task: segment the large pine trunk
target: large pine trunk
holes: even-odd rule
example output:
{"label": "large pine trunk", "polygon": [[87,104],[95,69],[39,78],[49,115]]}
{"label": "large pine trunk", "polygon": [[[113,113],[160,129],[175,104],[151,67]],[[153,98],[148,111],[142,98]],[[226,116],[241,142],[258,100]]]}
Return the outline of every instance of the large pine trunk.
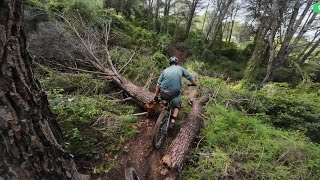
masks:
{"label": "large pine trunk", "polygon": [[[203,104],[209,100],[209,96],[204,96],[194,101],[193,104],[192,110],[189,115],[186,121],[186,122],[181,128],[178,134],[174,140],[172,142],[167,151],[163,157],[161,161],[165,166],[170,168],[177,169],[181,169],[190,145],[193,140],[199,131],[202,123],[202,115],[204,111],[202,107]],[[165,174],[167,172],[165,171],[164,171]],[[163,174],[163,172],[160,172],[161,173]]]}
{"label": "large pine trunk", "polygon": [[49,108],[47,98],[40,86],[38,81],[34,78],[31,66],[31,61],[26,50],[26,41],[21,27],[23,14],[23,1],[7,0],[0,0],[0,100],[0,179],[82,179],[82,177],[77,171],[71,154],[66,151],[62,144],[62,139],[60,135],[60,131],[56,122],[52,117],[52,114]]}

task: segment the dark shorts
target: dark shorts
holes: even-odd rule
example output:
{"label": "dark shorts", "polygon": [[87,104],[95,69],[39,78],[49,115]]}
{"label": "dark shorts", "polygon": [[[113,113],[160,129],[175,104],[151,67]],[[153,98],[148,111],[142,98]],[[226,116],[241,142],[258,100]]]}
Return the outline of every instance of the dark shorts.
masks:
{"label": "dark shorts", "polygon": [[160,88],[160,99],[166,100],[171,102],[173,106],[177,108],[181,108],[181,104],[182,98],[180,90],[174,91],[166,89]]}

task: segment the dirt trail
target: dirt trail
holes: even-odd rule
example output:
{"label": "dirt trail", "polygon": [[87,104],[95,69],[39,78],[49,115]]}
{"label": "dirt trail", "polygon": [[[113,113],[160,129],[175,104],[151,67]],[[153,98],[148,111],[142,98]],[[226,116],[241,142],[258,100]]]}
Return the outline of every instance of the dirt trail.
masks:
{"label": "dirt trail", "polygon": [[170,47],[169,54],[170,58],[172,56],[176,56],[179,60],[179,65],[183,66],[185,62],[185,59],[190,55],[189,51],[181,51],[176,47],[174,46],[176,45],[174,45]]}
{"label": "dirt trail", "polygon": [[[159,150],[155,150],[152,145],[153,134],[156,118],[154,119],[141,118],[137,128],[140,132],[135,138],[129,141],[126,145],[127,149],[119,154],[118,163],[118,169],[111,172],[106,176],[101,179],[106,180],[125,180],[125,169],[132,167],[136,170],[141,180],[156,180],[165,179],[159,173],[159,166],[160,160],[164,154],[174,138],[179,131],[179,127],[175,127],[174,131],[169,132],[169,134],[163,147]],[[186,57],[188,56],[189,52],[186,51],[184,52],[179,51],[176,47],[171,47],[170,52],[170,56],[177,56],[179,59],[180,65],[183,65]],[[184,93],[189,99],[196,97],[197,92],[195,88],[189,88],[184,88]],[[182,113],[180,113],[180,119],[186,119]]]}
{"label": "dirt trail", "polygon": [[118,161],[118,169],[109,173],[109,174],[101,179],[108,180],[125,180],[125,169],[132,167],[136,170],[141,180],[158,180],[163,179],[158,172],[159,164],[160,160],[164,153],[166,149],[170,144],[173,138],[178,132],[178,128],[176,128],[174,132],[171,132],[164,145],[160,150],[155,150],[152,145],[153,132],[155,123],[155,120],[145,119],[147,118],[142,118],[139,123],[138,128],[140,132],[135,138],[129,141],[126,145],[128,149],[127,152],[123,151],[119,156]]}

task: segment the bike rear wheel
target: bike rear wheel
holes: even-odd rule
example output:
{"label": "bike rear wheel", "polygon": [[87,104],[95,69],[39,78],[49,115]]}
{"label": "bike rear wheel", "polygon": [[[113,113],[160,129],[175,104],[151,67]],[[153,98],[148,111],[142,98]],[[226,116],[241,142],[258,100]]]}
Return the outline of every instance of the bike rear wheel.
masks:
{"label": "bike rear wheel", "polygon": [[161,148],[161,147],[165,141],[166,140],[167,132],[166,133],[167,127],[164,126],[167,126],[166,120],[168,119],[169,113],[168,111],[164,110],[163,110],[159,116],[155,125],[153,141],[153,145],[155,149],[157,149]]}

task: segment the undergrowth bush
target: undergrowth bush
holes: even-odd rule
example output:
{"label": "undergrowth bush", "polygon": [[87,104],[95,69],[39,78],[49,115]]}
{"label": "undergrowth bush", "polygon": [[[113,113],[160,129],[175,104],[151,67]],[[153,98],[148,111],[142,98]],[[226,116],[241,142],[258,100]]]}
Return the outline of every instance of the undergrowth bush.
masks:
{"label": "undergrowth bush", "polygon": [[157,46],[160,52],[164,52],[162,53],[168,52],[169,48],[169,46],[172,42],[173,41],[173,37],[168,34],[160,36],[158,42]]}
{"label": "undergrowth bush", "polygon": [[134,111],[134,107],[127,105],[120,105],[108,100],[103,96],[88,97],[80,95],[64,95],[58,90],[48,91],[50,106],[55,116],[63,131],[67,147],[75,156],[100,158],[104,153],[111,154],[117,152],[126,140],[132,138],[137,133],[137,129],[133,128],[133,124],[137,122],[137,118],[131,115]]}
{"label": "undergrowth bush", "polygon": [[[88,74],[81,74],[65,73],[61,73],[49,70],[44,71],[42,70],[42,74],[40,78],[40,82],[42,87],[47,91],[51,91],[55,89],[61,89],[65,92],[63,93],[76,94],[91,95],[104,93],[111,89],[105,81],[98,80],[92,77],[92,75]],[[41,72],[38,71],[38,73],[41,73]]]}
{"label": "undergrowth bush", "polygon": [[207,119],[205,123],[205,127],[201,133],[204,137],[203,144],[201,148],[194,149],[192,153],[194,158],[188,167],[183,172],[183,179],[318,179],[320,176],[320,146],[307,141],[301,133],[297,132],[289,132],[277,129],[264,123],[256,117],[249,117],[233,110],[228,110],[220,106],[213,108],[207,108]]}
{"label": "undergrowth bush", "polygon": [[216,100],[218,103],[230,108],[249,114],[262,116],[265,123],[274,125],[274,126],[289,130],[298,130],[304,133],[315,142],[320,143],[320,97],[317,90],[308,92],[306,89],[291,89],[288,84],[282,83],[271,83],[266,85],[260,89],[253,87],[252,86],[249,92],[241,82],[233,83],[228,83],[218,78],[200,77],[199,88],[201,94],[217,93]]}
{"label": "undergrowth bush", "polygon": [[246,62],[238,62],[232,61],[229,59],[223,56],[219,57],[221,58],[215,57],[214,57],[209,61],[200,61],[195,57],[191,57],[186,60],[186,62],[185,66],[194,68],[202,75],[212,77],[216,77],[224,79],[228,79],[234,81],[242,79],[244,70],[246,66]]}
{"label": "undergrowth bush", "polygon": [[264,113],[269,116],[268,121],[278,127],[282,128],[299,130],[306,133],[313,141],[320,143],[320,99],[317,93],[305,93],[298,90],[300,89],[291,89],[286,85],[274,83],[273,84],[269,84],[257,92],[256,97],[255,103],[250,104],[251,106],[248,113]]}

